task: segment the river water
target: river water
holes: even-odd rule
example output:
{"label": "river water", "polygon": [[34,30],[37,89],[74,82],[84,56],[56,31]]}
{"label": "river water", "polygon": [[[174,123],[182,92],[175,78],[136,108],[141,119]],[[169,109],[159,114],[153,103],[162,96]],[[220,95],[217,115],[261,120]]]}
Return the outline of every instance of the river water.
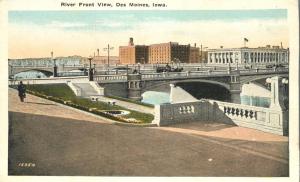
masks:
{"label": "river water", "polygon": [[14,74],[14,79],[27,78],[31,79],[34,78],[47,78],[47,76],[43,73],[39,71],[31,70],[33,71],[28,71],[19,73],[15,75]]}
{"label": "river water", "polygon": [[[156,104],[170,103],[170,94],[168,93],[151,91],[147,91],[141,96],[143,97],[142,102],[151,104],[155,105]],[[244,95],[242,95],[241,98],[241,104],[250,105],[255,106],[264,107],[268,108],[270,104],[270,98],[264,97],[252,97]]]}
{"label": "river water", "polygon": [[170,95],[169,93],[159,92],[152,91],[148,91],[146,92],[141,96],[143,97],[142,102],[151,104],[155,105],[156,104],[169,103],[170,101]]}

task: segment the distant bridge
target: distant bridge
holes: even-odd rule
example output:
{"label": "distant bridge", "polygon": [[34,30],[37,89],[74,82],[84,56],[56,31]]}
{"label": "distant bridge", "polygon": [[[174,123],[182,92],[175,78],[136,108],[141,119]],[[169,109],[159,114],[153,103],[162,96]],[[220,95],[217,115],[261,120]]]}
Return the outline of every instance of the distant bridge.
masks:
{"label": "distant bridge", "polygon": [[[42,65],[32,66],[15,66],[9,65],[8,72],[9,70],[9,76],[13,76],[17,74],[22,72],[33,71],[38,71],[43,73],[48,76],[49,76],[53,75],[54,71],[54,66],[52,65],[48,65],[40,66]],[[74,66],[58,66],[58,72],[66,72],[74,70],[82,69],[86,67],[83,65],[76,65]]]}

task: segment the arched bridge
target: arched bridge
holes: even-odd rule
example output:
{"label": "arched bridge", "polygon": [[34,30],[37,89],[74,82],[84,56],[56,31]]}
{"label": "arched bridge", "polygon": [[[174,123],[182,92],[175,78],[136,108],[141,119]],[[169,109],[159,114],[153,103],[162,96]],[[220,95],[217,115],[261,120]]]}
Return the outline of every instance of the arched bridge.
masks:
{"label": "arched bridge", "polygon": [[147,91],[155,91],[170,92],[170,84],[190,87],[188,85],[195,88],[200,82],[202,87],[206,87],[212,90],[207,92],[223,92],[229,94],[229,101],[236,103],[240,103],[240,99],[241,87],[243,84],[275,76],[288,77],[288,68],[281,68],[279,69],[253,69],[218,71],[200,71],[178,72],[143,74],[117,75],[101,75],[95,76],[94,80],[98,82],[100,86],[104,87],[106,95],[114,95],[133,99],[140,100],[143,93]]}
{"label": "arched bridge", "polygon": [[[9,65],[8,72],[9,70],[9,76],[13,76],[17,74],[22,72],[33,71],[38,71],[46,74],[47,75],[53,75],[54,71],[54,69],[53,65],[45,66],[15,66]],[[84,68],[84,67],[85,66],[81,65],[73,66],[58,66],[57,69],[58,72],[66,72],[74,70],[76,70]]]}

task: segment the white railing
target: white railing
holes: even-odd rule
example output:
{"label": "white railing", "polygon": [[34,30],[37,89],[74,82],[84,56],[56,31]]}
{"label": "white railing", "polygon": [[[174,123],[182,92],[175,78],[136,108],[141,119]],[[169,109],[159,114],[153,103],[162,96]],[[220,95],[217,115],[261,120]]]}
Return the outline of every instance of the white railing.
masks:
{"label": "white railing", "polygon": [[127,80],[127,76],[125,75],[98,75],[94,76],[94,81],[100,81],[98,82],[105,81],[125,81]]}
{"label": "white railing", "polygon": [[9,80],[9,85],[17,85],[21,80],[23,83],[24,84],[40,84],[63,83],[67,83],[67,81],[77,82],[81,82],[83,81],[87,82],[88,81],[88,77],[86,76],[78,76],[74,77],[59,77],[45,78],[27,79],[13,79]]}
{"label": "white railing", "polygon": [[181,103],[169,104],[155,105],[155,118],[153,122],[158,125],[167,125],[177,123],[187,122],[194,121],[200,121],[219,122],[241,126],[281,135],[285,135],[287,132],[287,127],[288,123],[287,118],[287,112],[285,111],[268,108],[252,106],[212,100],[202,100],[195,102]]}

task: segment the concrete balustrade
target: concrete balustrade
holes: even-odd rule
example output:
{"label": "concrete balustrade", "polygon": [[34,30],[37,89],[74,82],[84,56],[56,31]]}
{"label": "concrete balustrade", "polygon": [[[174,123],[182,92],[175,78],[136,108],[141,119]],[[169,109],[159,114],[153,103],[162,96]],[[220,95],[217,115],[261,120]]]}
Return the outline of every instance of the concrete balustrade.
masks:
{"label": "concrete balustrade", "polygon": [[127,76],[125,75],[97,75],[95,76],[94,77],[94,81],[101,81],[99,82],[108,81],[112,81],[116,80],[121,81],[125,81],[127,80]]}
{"label": "concrete balustrade", "polygon": [[13,79],[8,81],[9,83],[9,85],[16,85],[21,81],[23,81],[24,84],[48,84],[63,83],[67,83],[67,81],[78,82],[88,81],[88,77],[86,76],[78,76],[74,77],[59,77],[45,78],[27,79],[19,79],[15,80]]}
{"label": "concrete balustrade", "polygon": [[269,108],[258,107],[231,103],[212,100],[201,100],[196,102],[180,103],[171,104],[155,105],[155,118],[153,122],[159,126],[169,125],[171,124],[189,122],[217,122],[229,124],[251,128],[280,135],[287,135],[288,129],[287,112]]}

